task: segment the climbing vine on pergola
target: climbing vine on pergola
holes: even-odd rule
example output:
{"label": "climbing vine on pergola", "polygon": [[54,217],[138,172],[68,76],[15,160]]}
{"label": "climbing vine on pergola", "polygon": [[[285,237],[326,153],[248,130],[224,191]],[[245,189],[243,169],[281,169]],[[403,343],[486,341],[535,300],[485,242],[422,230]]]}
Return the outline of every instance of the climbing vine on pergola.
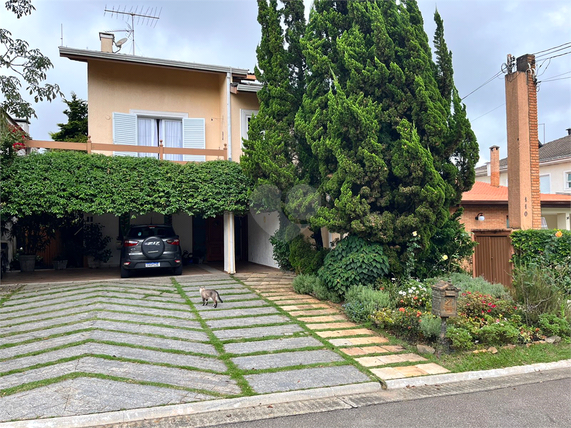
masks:
{"label": "climbing vine on pergola", "polygon": [[181,164],[149,158],[115,157],[77,152],[54,151],[47,153],[16,157],[11,164],[1,166],[2,183],[0,209],[2,215],[20,217],[45,213],[58,217],[79,213],[125,215],[137,215],[154,212],[166,215],[181,213],[211,217],[220,215],[227,211],[242,215],[248,211],[251,182],[243,173],[239,164],[228,161],[215,161]]}

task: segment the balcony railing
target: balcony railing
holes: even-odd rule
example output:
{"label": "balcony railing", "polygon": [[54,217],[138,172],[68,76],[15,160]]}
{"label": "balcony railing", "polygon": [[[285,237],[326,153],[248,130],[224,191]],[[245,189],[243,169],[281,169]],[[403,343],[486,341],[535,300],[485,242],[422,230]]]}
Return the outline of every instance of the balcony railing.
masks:
{"label": "balcony railing", "polygon": [[[100,151],[111,152],[115,151],[139,153],[143,153],[158,154],[159,159],[164,160],[164,155],[196,155],[211,156],[227,160],[227,153],[226,144],[224,144],[224,149],[196,149],[180,148],[164,147],[161,141],[158,147],[148,146],[125,145],[102,143],[93,143],[89,138],[86,143],[63,142],[35,140],[27,140],[25,144],[27,148],[68,150],[85,151],[90,154],[93,151]],[[186,161],[172,161],[179,163],[186,163]]]}

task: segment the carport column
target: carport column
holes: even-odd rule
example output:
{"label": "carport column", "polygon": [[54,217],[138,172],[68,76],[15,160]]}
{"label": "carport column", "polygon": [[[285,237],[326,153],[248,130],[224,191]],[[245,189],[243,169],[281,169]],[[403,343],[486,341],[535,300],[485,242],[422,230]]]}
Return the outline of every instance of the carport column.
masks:
{"label": "carport column", "polygon": [[235,268],[235,231],[234,214],[231,212],[225,212],[224,215],[224,271],[230,274],[236,273]]}

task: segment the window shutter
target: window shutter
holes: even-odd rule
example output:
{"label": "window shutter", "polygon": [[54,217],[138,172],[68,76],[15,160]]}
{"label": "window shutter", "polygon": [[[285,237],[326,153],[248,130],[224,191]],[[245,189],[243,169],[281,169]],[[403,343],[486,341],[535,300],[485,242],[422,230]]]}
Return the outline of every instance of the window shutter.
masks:
{"label": "window shutter", "polygon": [[[113,115],[113,144],[137,145],[137,116],[133,114],[120,113],[114,112]],[[136,157],[139,155],[135,152],[114,151],[113,156],[129,156]]]}
{"label": "window shutter", "polygon": [[[205,147],[205,118],[185,118],[183,121],[183,148],[204,149]],[[205,155],[184,155],[182,160],[186,161],[205,162]]]}

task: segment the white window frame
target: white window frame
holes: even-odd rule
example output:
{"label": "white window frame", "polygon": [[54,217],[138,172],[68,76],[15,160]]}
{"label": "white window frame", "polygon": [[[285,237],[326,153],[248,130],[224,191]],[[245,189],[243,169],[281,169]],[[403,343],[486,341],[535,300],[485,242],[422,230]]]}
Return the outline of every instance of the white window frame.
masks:
{"label": "white window frame", "polygon": [[571,190],[571,170],[564,172],[564,189],[567,190]]}
{"label": "white window frame", "polygon": [[248,138],[248,119],[251,119],[253,115],[257,115],[259,110],[244,109],[240,109],[241,119],[241,126],[240,130],[241,140],[241,149],[244,149],[243,142],[243,140]]}
{"label": "white window frame", "polygon": [[[128,144],[137,145],[137,125],[138,118],[146,118],[162,120],[180,120],[183,131],[183,147],[190,148],[206,148],[205,129],[205,118],[189,118],[187,113],[132,109],[130,109],[128,115],[135,118],[135,125],[133,142],[121,142],[121,144]],[[187,135],[185,140],[185,123],[190,124],[192,120],[196,123],[202,122],[199,137],[203,140],[199,142],[195,137],[193,142],[188,143],[193,139]],[[193,161],[204,162],[206,157],[203,155],[183,155],[183,161]],[[116,115],[123,115],[127,117],[127,113],[113,112],[113,141],[115,144],[116,127],[115,129]],[[121,155],[138,156],[133,152],[120,152],[114,151],[114,155]]]}
{"label": "white window frame", "polygon": [[[549,173],[545,174],[541,174],[539,175],[540,181],[540,193],[545,193],[550,194],[551,192],[551,174]],[[549,179],[549,187],[548,192],[542,192],[541,189],[541,180],[543,176],[543,178],[548,177]]]}

